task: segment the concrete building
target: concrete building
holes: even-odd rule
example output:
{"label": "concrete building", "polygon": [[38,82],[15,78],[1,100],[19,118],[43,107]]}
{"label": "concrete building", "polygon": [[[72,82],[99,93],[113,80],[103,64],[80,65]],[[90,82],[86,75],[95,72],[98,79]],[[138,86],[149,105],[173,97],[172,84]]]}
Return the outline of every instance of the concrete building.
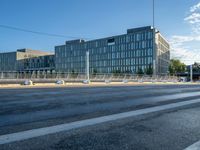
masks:
{"label": "concrete building", "polygon": [[44,52],[36,50],[26,49],[18,49],[16,52],[0,53],[0,72],[19,72],[30,71],[34,69],[35,71],[46,70],[54,70],[54,56],[52,53]]}
{"label": "concrete building", "polygon": [[90,73],[94,72],[97,73],[111,73],[115,72],[130,73],[152,73],[154,68],[156,74],[164,74],[168,73],[168,69],[170,58],[170,47],[168,42],[164,38],[159,31],[155,30],[150,26],[145,27],[131,29],[128,29],[126,34],[114,36],[109,37],[90,41],[85,41],[81,39],[76,40],[68,41],[63,45],[55,47],[55,68],[57,72],[71,72],[84,73],[86,66],[86,51],[89,51],[90,56],[89,59],[90,69]]}

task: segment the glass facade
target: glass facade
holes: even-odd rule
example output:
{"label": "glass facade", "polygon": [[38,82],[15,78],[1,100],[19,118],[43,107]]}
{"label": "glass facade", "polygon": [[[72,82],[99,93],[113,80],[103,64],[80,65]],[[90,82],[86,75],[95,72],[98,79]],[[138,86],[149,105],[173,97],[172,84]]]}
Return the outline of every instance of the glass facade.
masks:
{"label": "glass facade", "polygon": [[[153,67],[153,61],[155,57],[156,63],[157,73],[167,73],[167,70],[161,67],[168,68],[169,60],[169,45],[165,39],[160,36],[157,37],[158,31],[155,38],[151,26],[146,27],[131,29],[127,30],[127,34],[121,35],[100,39],[90,41],[78,40],[68,41],[63,45],[55,47],[55,67],[57,72],[74,72],[81,73],[85,72],[86,64],[85,55],[86,57],[86,51],[89,51],[90,55],[90,72],[103,73],[111,73],[115,72],[128,73],[137,73],[142,70],[145,73],[148,69]],[[155,49],[153,44],[156,44]]]}
{"label": "glass facade", "polygon": [[156,55],[157,61],[156,59],[157,65],[157,69],[155,70],[159,73],[164,73],[168,72],[170,57],[170,53],[169,48],[170,50],[170,45],[168,43],[160,33],[157,33],[156,36],[156,51],[157,51]]}
{"label": "glass facade", "polygon": [[32,71],[36,71],[34,70],[39,71],[41,70],[46,71],[51,71],[52,69],[52,72],[55,68],[55,64],[54,55],[44,55],[46,56],[41,56],[30,58],[24,59],[24,70]]}
{"label": "glass facade", "polygon": [[16,52],[10,52],[6,53],[0,53],[0,71],[16,71],[17,67],[16,54],[17,56]]}
{"label": "glass facade", "polygon": [[131,29],[128,29],[126,34],[109,37],[90,41],[86,41],[79,39],[78,40],[66,41],[65,45],[57,46],[55,48],[55,57],[53,54],[29,49],[21,49],[16,52],[6,53],[0,53],[0,71],[18,71],[47,70],[55,70],[56,72],[81,73],[86,73],[86,52],[89,51],[89,59],[90,73],[128,73],[139,74],[141,73],[152,74],[154,69],[156,74],[165,74],[168,72],[168,68],[170,59],[170,47],[168,43],[161,34],[150,26],[145,27]]}
{"label": "glass facade", "polygon": [[27,49],[20,49],[15,52],[1,53],[0,54],[0,73],[1,71],[6,72],[11,72],[15,71],[16,72],[30,71],[37,70],[35,71],[45,70],[43,71],[50,70],[55,70],[55,58],[53,54],[45,52],[35,50]]}

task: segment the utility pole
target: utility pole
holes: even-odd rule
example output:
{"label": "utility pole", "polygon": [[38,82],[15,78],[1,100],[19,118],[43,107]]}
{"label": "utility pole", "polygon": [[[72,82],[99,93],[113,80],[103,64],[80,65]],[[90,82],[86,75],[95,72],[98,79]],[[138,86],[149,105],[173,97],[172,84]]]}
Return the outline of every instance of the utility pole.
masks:
{"label": "utility pole", "polygon": [[153,27],[155,27],[155,0],[153,0]]}
{"label": "utility pole", "polygon": [[152,17],[153,21],[153,46],[152,44],[153,48],[153,55],[154,53],[153,58],[153,76],[156,76],[156,54],[157,56],[156,52],[156,48],[155,41],[156,36],[155,31],[156,33],[155,28],[155,1],[153,0],[153,12],[152,10],[153,16],[152,14],[153,18]]}
{"label": "utility pole", "polygon": [[1,79],[3,79],[4,78],[3,73],[2,71],[1,73]]}
{"label": "utility pole", "polygon": [[89,83],[90,78],[89,77],[89,51],[87,51],[86,54],[86,72],[87,80]]}
{"label": "utility pole", "polygon": [[190,82],[193,82],[193,65],[190,65]]}

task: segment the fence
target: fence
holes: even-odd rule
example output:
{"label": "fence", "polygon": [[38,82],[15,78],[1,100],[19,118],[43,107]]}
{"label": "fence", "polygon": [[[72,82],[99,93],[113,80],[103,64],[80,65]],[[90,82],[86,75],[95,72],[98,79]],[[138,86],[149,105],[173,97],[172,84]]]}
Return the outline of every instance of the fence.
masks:
{"label": "fence", "polygon": [[[81,82],[88,79],[85,73],[52,73],[42,72],[38,73],[30,72],[0,72],[0,80],[1,82],[6,81],[23,81],[29,79],[33,80],[34,81],[41,82],[46,81],[51,82],[49,81],[54,82],[57,80],[63,80],[67,82]],[[120,73],[118,73],[113,74],[90,74],[90,81],[95,82],[116,82],[120,81],[127,82],[177,82],[178,80],[178,78],[176,76],[160,75],[153,76],[149,75],[126,74],[124,74]]]}

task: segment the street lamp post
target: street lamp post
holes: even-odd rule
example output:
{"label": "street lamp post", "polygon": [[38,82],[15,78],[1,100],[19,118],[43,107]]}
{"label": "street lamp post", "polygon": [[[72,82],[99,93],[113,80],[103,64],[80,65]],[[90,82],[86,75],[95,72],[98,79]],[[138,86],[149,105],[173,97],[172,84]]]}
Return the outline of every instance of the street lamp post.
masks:
{"label": "street lamp post", "polygon": [[193,82],[193,67],[194,66],[190,65],[190,82]]}
{"label": "street lamp post", "polygon": [[152,17],[153,21],[153,46],[152,44],[153,48],[152,46],[154,54],[153,59],[153,76],[156,76],[156,51],[155,40],[156,36],[155,31],[156,33],[155,28],[155,1],[153,0],[153,16],[152,14],[153,18]]}
{"label": "street lamp post", "polygon": [[153,0],[153,27],[155,27],[155,0]]}
{"label": "street lamp post", "polygon": [[89,51],[87,51],[86,54],[86,71],[87,81],[89,82],[90,79],[89,74]]}

